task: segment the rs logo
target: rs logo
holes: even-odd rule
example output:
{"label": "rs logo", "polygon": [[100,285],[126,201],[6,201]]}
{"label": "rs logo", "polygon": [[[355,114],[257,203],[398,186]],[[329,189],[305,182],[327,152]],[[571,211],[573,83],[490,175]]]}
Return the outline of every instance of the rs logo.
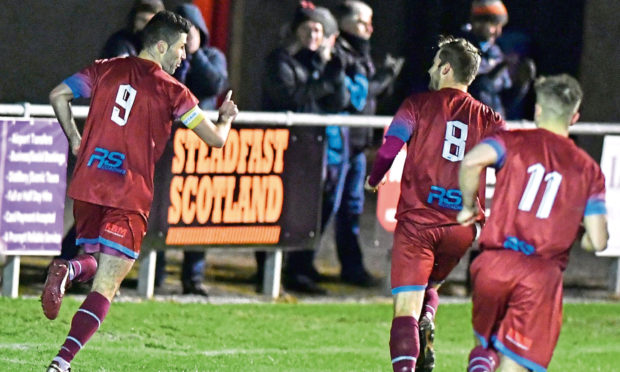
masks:
{"label": "rs logo", "polygon": [[462,195],[460,190],[456,189],[447,189],[437,186],[431,186],[431,190],[428,197],[427,202],[432,205],[435,201],[440,207],[456,210],[462,210]]}
{"label": "rs logo", "polygon": [[535,247],[513,236],[508,236],[504,242],[504,248],[510,249],[515,251],[524,253],[526,255],[532,255],[535,251]]}
{"label": "rs logo", "polygon": [[99,169],[106,170],[122,174],[126,174],[126,170],[121,168],[126,155],[118,152],[112,152],[103,148],[96,147],[94,152],[91,156],[87,164],[88,167],[92,166],[95,161],[99,161],[97,167]]}

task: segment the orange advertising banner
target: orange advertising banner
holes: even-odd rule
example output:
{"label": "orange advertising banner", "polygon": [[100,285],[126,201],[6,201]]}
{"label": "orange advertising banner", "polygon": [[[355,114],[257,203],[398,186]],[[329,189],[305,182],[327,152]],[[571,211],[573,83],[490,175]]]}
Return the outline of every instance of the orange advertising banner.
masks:
{"label": "orange advertising banner", "polygon": [[156,198],[150,221],[154,235],[164,238],[165,245],[174,246],[201,245],[269,245],[310,248],[317,234],[321,199],[322,172],[324,153],[322,128],[262,128],[245,126],[241,128],[232,128],[225,146],[221,148],[211,148],[201,141],[193,131],[183,128],[176,129],[165,153],[158,165],[158,171],[162,173],[156,181]]}

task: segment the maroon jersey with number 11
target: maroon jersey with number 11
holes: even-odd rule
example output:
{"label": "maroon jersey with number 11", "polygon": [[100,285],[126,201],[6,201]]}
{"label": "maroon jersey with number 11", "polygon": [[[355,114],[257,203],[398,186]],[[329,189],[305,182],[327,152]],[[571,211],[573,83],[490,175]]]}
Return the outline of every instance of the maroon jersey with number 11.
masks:
{"label": "maroon jersey with number 11", "polygon": [[580,224],[584,216],[605,213],[604,197],[605,189],[605,180],[598,164],[584,151],[579,148],[568,138],[560,136],[543,129],[521,130],[499,133],[482,141],[493,147],[498,155],[495,191],[490,215],[480,237],[481,249],[510,249],[524,254],[546,258],[558,264],[562,270],[566,267],[570,246],[576,238]]}

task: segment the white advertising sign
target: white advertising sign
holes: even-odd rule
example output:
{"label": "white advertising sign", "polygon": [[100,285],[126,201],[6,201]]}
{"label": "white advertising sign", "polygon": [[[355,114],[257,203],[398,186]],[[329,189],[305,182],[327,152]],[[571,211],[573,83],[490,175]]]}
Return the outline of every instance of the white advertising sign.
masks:
{"label": "white advertising sign", "polygon": [[601,167],[606,179],[606,205],[608,216],[608,228],[610,236],[607,249],[596,255],[603,256],[620,256],[620,136],[614,136],[606,135],[604,141],[601,162]]}

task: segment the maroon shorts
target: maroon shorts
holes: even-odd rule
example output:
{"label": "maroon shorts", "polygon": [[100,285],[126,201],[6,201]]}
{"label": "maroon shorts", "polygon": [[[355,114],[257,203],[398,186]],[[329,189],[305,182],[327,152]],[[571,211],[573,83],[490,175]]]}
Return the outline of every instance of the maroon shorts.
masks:
{"label": "maroon shorts", "polygon": [[142,241],[146,231],[147,222],[145,216],[137,212],[108,207],[75,200],[73,210],[76,223],[77,245],[82,245],[87,253],[99,252],[133,260],[138,258]]}
{"label": "maroon shorts", "polygon": [[476,231],[475,225],[469,226],[453,225],[424,228],[417,227],[411,223],[399,221],[395,227],[391,269],[391,286],[393,294],[409,291],[424,290],[429,283],[441,283],[458,263],[460,259],[471,245],[475,237]]}
{"label": "maroon shorts", "polygon": [[553,351],[557,343],[562,322],[562,271],[558,266],[542,258],[529,256],[510,250],[484,250],[474,261],[470,269],[473,286],[473,330],[485,349],[490,343],[495,349],[526,368],[535,371],[545,371],[551,359]]}

